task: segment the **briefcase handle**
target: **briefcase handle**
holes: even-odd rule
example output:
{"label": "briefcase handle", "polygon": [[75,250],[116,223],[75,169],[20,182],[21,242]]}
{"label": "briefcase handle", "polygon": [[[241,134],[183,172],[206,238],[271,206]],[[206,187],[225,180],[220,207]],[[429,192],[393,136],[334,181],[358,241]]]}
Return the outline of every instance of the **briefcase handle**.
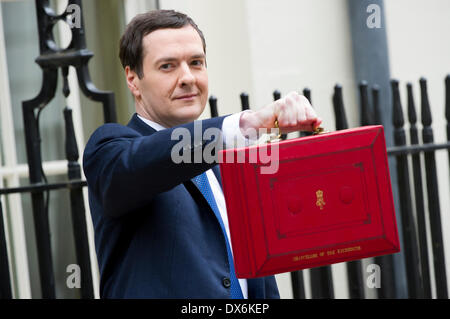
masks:
{"label": "briefcase handle", "polygon": [[[278,132],[278,134],[273,133],[269,134],[265,134],[258,140],[257,144],[259,145],[268,143],[279,142],[281,139],[281,133],[279,129],[279,127],[278,120],[275,120],[274,125]],[[318,135],[326,133],[328,133],[323,127],[319,126],[312,133],[312,135]]]}
{"label": "briefcase handle", "polygon": [[[317,135],[327,133],[329,132],[324,130],[326,129],[322,128],[324,127],[319,126],[312,132],[312,135]],[[279,127],[278,120],[275,120],[274,125],[277,130],[278,128],[279,133],[276,138],[279,139],[281,138],[281,134],[279,130]]]}

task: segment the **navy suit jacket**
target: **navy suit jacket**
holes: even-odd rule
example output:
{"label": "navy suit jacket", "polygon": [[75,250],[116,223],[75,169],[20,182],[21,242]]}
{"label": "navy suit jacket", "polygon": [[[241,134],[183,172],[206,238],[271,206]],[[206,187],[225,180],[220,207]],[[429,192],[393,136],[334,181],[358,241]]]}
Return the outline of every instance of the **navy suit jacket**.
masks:
{"label": "navy suit jacket", "polygon": [[[220,182],[219,170],[216,163],[174,163],[171,158],[171,149],[179,140],[171,140],[172,128],[157,132],[134,115],[128,125],[106,124],[97,129],[90,138],[84,151],[83,166],[88,185],[90,207],[95,233],[95,242],[100,272],[100,294],[102,298],[230,298],[230,290],[225,279],[230,277],[225,239],[219,223],[208,203],[191,179],[212,167]],[[248,298],[280,298],[274,276],[248,279]],[[219,144],[219,139],[205,140],[199,145],[193,144],[194,123],[181,125],[191,132],[193,147],[188,150],[193,153],[196,147],[204,147],[211,143]],[[224,117],[202,120],[202,131],[211,128],[221,128]]]}

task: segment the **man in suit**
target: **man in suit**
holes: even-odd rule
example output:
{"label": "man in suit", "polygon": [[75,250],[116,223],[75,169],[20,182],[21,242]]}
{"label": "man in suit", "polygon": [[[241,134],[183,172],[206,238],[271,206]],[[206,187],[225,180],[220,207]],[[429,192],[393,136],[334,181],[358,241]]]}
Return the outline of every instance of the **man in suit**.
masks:
{"label": "man in suit", "polygon": [[[191,155],[208,147],[228,147],[239,138],[249,144],[249,133],[260,128],[272,128],[276,119],[281,129],[286,132],[304,129],[310,130],[320,125],[321,121],[305,98],[294,93],[257,111],[251,111],[194,122],[204,110],[208,95],[208,78],[206,68],[206,44],[202,33],[189,16],[170,10],[158,10],[136,16],[127,27],[120,41],[120,58],[124,68],[128,86],[135,100],[136,111],[128,125],[106,124],[96,130],[87,143],[83,157],[84,169],[88,184],[90,209],[95,230],[95,242],[101,276],[100,291],[101,298],[280,298],[274,276],[252,279],[237,279],[234,270],[225,203],[217,164],[204,161],[174,163],[172,151],[178,142],[172,135],[176,129],[184,128],[191,133],[192,140],[183,150]],[[203,132],[212,128],[222,133],[221,137],[204,141]],[[193,137],[201,123],[200,143]]]}

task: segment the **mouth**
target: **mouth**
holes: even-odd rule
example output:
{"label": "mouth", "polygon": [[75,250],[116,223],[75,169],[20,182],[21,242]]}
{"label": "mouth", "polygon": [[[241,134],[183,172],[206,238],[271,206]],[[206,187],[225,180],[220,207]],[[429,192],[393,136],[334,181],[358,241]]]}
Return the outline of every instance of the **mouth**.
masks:
{"label": "mouth", "polygon": [[173,99],[177,100],[190,100],[194,98],[199,94],[195,93],[193,93],[191,94],[187,94],[178,96]]}

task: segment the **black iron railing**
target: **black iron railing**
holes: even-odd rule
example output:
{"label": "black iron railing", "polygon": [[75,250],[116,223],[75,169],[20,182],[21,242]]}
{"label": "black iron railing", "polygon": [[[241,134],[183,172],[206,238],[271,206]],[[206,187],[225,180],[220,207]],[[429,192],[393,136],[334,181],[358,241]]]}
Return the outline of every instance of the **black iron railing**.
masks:
{"label": "black iron railing", "polygon": [[[42,166],[40,129],[39,122],[41,112],[55,96],[59,70],[62,71],[64,96],[68,97],[70,93],[67,77],[69,66],[76,69],[79,87],[89,99],[103,103],[104,122],[116,122],[114,95],[112,92],[104,92],[95,88],[91,81],[87,65],[89,60],[94,55],[86,47],[82,9],[80,0],[69,0],[67,7],[77,8],[78,20],[78,25],[73,25],[72,10],[66,10],[57,16],[51,8],[48,0],[35,0],[38,27],[40,54],[36,61],[42,70],[43,77],[41,90],[35,98],[22,102],[27,156],[30,186],[0,190],[0,194],[21,193],[29,192],[31,196],[38,255],[39,273],[43,298],[55,298],[55,287],[49,224],[48,207],[50,191],[56,189],[65,188],[69,189],[77,262],[81,271],[81,298],[94,298],[85,214],[85,210],[82,189],[87,184],[81,180],[81,171],[78,162],[78,148],[73,125],[71,110],[68,106],[63,110],[66,130],[66,158],[68,162],[68,178],[70,182],[55,184],[48,184]],[[58,21],[63,21],[71,25],[72,38],[68,48],[62,49],[56,44],[53,34],[53,27]],[[2,297],[10,297],[11,285],[9,280],[1,280]],[[6,255],[6,248],[4,234],[0,232],[0,253],[2,257]],[[1,278],[9,278],[9,271],[3,264],[4,259],[2,258]],[[2,210],[0,205],[0,215]]]}

